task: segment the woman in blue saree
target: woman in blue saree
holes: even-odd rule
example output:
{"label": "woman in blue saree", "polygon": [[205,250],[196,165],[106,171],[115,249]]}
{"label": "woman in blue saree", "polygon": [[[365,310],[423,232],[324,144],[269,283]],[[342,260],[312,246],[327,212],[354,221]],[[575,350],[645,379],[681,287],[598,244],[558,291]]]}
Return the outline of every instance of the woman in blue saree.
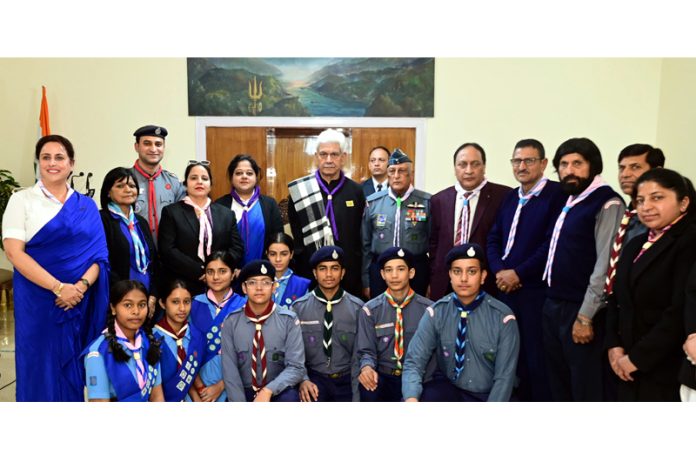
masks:
{"label": "woman in blue saree", "polygon": [[14,279],[16,366],[16,401],[84,401],[84,372],[78,359],[80,354],[89,342],[98,336],[105,323],[108,304],[108,277],[100,277],[108,272],[108,253],[102,225],[96,205],[92,199],[71,189],[67,183],[74,165],[74,150],[70,141],[59,135],[48,135],[38,140],[35,152],[41,179],[32,187],[12,194],[3,218],[3,242],[8,259],[15,268]]}

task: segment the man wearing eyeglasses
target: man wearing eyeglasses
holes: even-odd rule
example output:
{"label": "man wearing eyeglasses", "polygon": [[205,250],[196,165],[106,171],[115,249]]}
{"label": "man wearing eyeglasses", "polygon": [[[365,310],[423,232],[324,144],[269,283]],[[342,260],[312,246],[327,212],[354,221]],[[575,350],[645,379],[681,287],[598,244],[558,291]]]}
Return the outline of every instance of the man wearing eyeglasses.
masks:
{"label": "man wearing eyeglasses", "polygon": [[548,163],[543,145],[535,139],[523,139],[515,145],[511,161],[513,175],[521,186],[508,193],[501,205],[487,240],[487,254],[492,278],[500,292],[497,298],[512,309],[517,319],[522,344],[517,373],[519,380],[517,396],[521,401],[550,401],[551,395],[545,365],[542,330],[542,308],[545,300],[546,286],[542,279],[550,238],[550,233],[567,197],[563,192],[559,183],[543,176]]}
{"label": "man wearing eyeglasses", "polygon": [[140,192],[135,204],[135,213],[147,217],[150,229],[156,242],[158,234],[162,207],[177,202],[185,196],[185,189],[180,180],[172,173],[162,168],[160,164],[164,155],[165,141],[168,131],[164,127],[153,125],[146,125],[136,130],[133,134],[135,138],[134,150],[138,153],[138,157],[132,169],[133,173],[139,184]]}
{"label": "man wearing eyeglasses", "polygon": [[347,142],[344,134],[334,129],[327,129],[318,135],[315,159],[317,169],[313,174],[294,180],[288,184],[289,194],[288,214],[295,245],[296,273],[306,278],[311,278],[313,269],[309,263],[311,256],[323,246],[334,245],[341,247],[345,253],[345,263],[346,275],[343,287],[352,294],[359,296],[362,290],[361,278],[362,248],[360,225],[365,204],[365,197],[361,186],[346,176],[342,170],[347,156],[346,149]]}
{"label": "man wearing eyeglasses", "polygon": [[[456,183],[432,196],[431,201],[431,229],[429,246],[430,268],[430,299],[437,301],[451,291],[445,256],[454,246],[466,243],[476,243],[485,249],[487,235],[492,226],[500,204],[511,188],[490,182],[485,178],[486,156],[485,151],[479,144],[470,142],[463,144],[455,150],[453,160]],[[484,285],[486,291],[495,294],[495,284],[491,277]]]}
{"label": "man wearing eyeglasses", "polygon": [[276,305],[272,299],[273,276],[276,270],[268,260],[253,260],[243,267],[239,276],[247,301],[243,309],[231,313],[225,320],[221,331],[222,345],[221,349],[223,378],[229,401],[241,402],[250,401],[260,402],[277,401],[299,401],[297,386],[305,374],[305,361],[302,334],[297,316],[289,309]]}
{"label": "man wearing eyeglasses", "polygon": [[362,274],[363,292],[367,299],[380,295],[388,288],[381,274],[381,266],[377,263],[378,256],[391,247],[403,247],[412,253],[415,276],[410,285],[418,294],[425,296],[427,291],[429,271],[427,255],[430,231],[430,194],[416,189],[412,186],[413,164],[409,157],[398,148],[389,157],[387,170],[389,179],[389,188],[370,196],[362,221],[363,259]]}

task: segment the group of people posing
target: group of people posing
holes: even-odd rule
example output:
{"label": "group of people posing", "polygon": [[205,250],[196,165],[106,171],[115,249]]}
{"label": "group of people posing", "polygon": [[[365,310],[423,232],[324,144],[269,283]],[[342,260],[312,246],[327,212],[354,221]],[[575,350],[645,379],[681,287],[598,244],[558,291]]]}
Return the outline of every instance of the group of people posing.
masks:
{"label": "group of people posing", "polygon": [[167,129],[149,124],[134,133],[138,158],[132,168],[118,167],[108,172],[101,186],[99,211],[93,201],[67,185],[75,160],[73,145],[61,135],[46,135],[35,145],[40,181],[12,195],[3,216],[2,235],[6,253],[14,268],[17,401],[83,401],[116,401],[659,401],[696,400],[696,194],[690,179],[664,167],[663,151],[644,144],[628,145],[618,156],[620,185],[629,205],[603,179],[600,149],[588,138],[572,138],[560,144],[552,160],[559,182],[545,176],[548,160],[542,143],[531,138],[516,143],[510,163],[519,186],[514,189],[485,179],[486,153],[478,143],[465,143],[453,152],[455,184],[434,195],[413,188],[413,161],[400,150],[378,146],[369,153],[370,178],[360,185],[343,174],[347,141],[340,131],[328,129],[318,136],[315,173],[290,182],[287,214],[292,236],[286,234],[277,201],[259,192],[260,169],[252,155],[237,154],[227,166],[231,192],[213,202],[210,194],[212,178],[209,162],[194,160],[188,163],[182,181],[162,167]]}

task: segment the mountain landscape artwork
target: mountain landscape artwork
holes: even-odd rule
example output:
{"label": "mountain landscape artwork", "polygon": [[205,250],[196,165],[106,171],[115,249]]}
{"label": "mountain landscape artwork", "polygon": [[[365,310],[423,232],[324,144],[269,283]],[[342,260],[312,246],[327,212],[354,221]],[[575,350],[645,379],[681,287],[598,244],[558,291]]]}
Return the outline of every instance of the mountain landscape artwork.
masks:
{"label": "mountain landscape artwork", "polygon": [[303,117],[321,116],[344,117],[432,117],[434,96],[434,58],[187,58],[189,116],[258,116]]}

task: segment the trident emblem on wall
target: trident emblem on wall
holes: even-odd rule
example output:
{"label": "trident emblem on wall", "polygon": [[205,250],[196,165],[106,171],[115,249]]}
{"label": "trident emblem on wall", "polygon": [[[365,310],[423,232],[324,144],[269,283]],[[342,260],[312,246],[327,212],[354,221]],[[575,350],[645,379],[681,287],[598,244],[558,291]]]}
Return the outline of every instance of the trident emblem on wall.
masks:
{"label": "trident emblem on wall", "polygon": [[249,103],[249,110],[252,115],[256,115],[262,111],[262,102],[260,101],[263,95],[262,87],[263,83],[261,80],[257,85],[256,75],[253,78],[253,86],[251,80],[249,81],[248,86],[248,92],[251,103]]}

